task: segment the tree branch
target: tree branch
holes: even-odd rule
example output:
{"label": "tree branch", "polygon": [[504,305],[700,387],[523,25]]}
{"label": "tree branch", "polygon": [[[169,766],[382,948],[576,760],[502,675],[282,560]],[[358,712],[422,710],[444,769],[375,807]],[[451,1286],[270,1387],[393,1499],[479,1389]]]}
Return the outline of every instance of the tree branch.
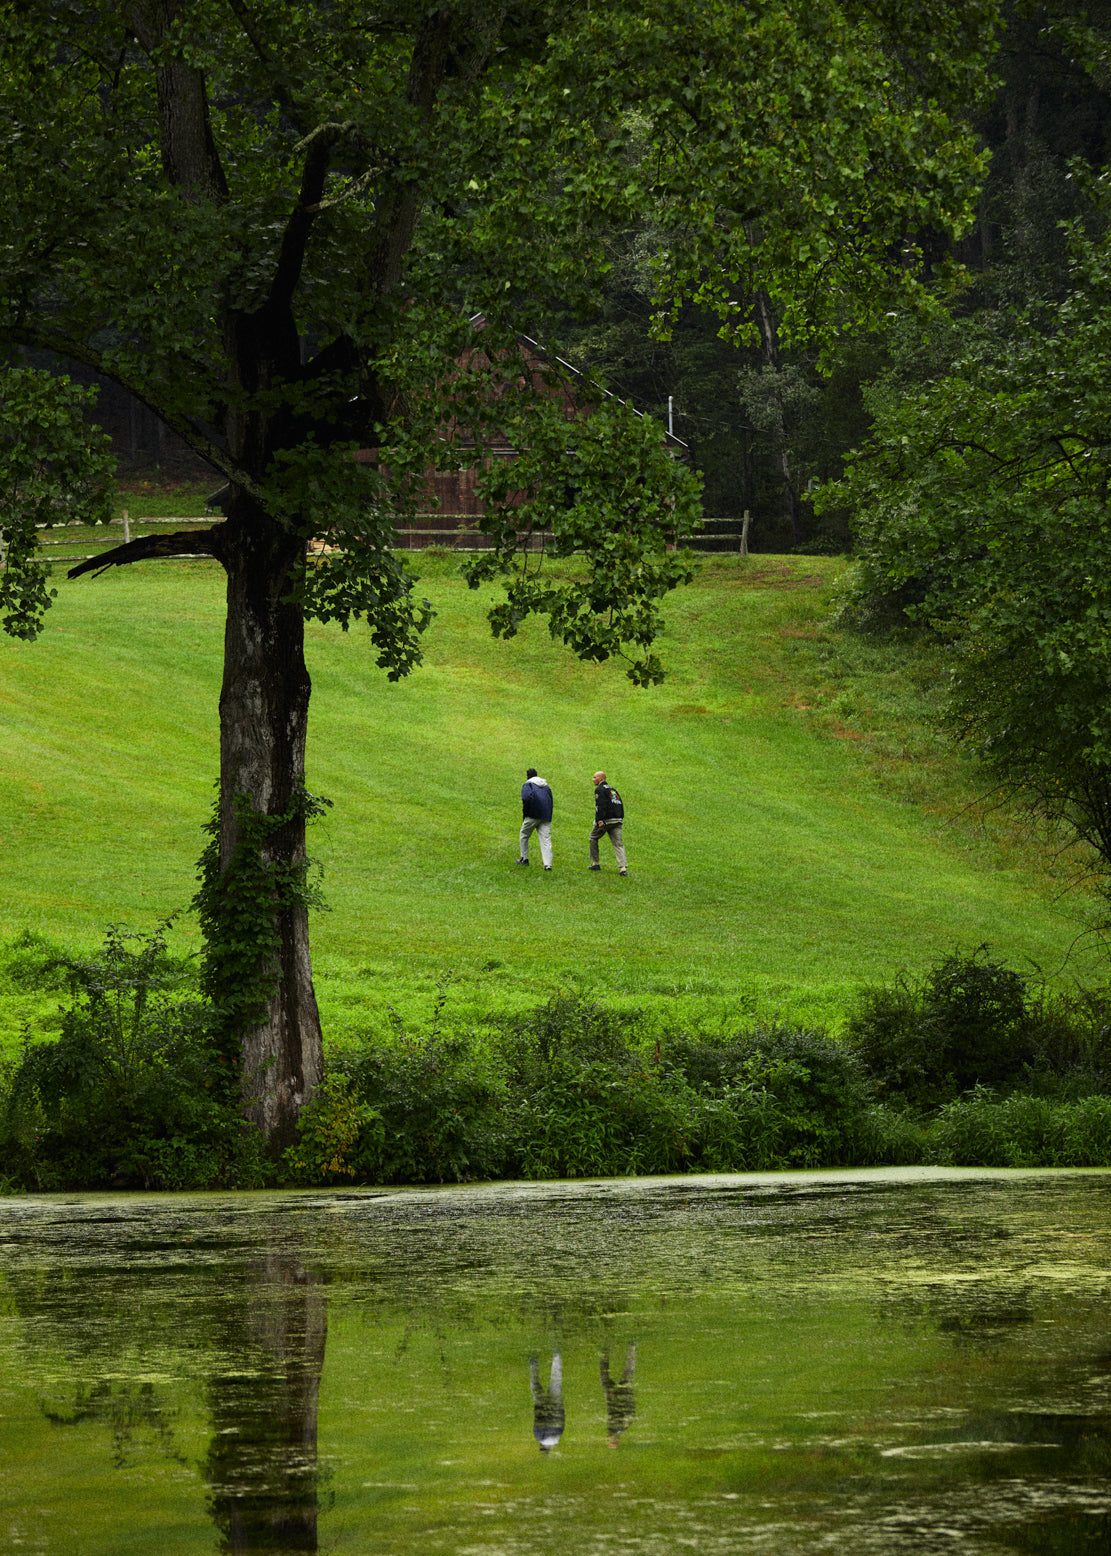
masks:
{"label": "tree branch", "polygon": [[[468,90],[475,84],[490,61],[509,9],[503,0],[490,0],[484,5],[477,6],[459,47],[455,47],[456,16],[447,5],[428,11],[414,39],[405,96],[425,126],[431,122],[442,87],[450,74]],[[415,187],[401,178],[386,180],[377,205],[375,235],[367,271],[370,283],[381,296],[398,286],[404,261],[412,242],[422,198]]]}
{"label": "tree branch", "polygon": [[294,147],[295,154],[303,151],[306,155],[297,201],[286,224],[274,277],[268,295],[268,308],[288,309],[300,279],[305,253],[315,217],[321,209],[321,201],[333,151],[338,144],[357,137],[357,128],[353,121],[321,123]]}
{"label": "tree branch", "polygon": [[67,578],[74,579],[90,571],[98,575],[111,567],[126,565],[147,559],[180,556],[205,555],[221,560],[223,524],[203,530],[181,531],[166,535],[154,535],[141,537],[85,560],[68,570]]}
{"label": "tree branch", "polygon": [[306,129],[303,115],[290,93],[282,83],[275,68],[274,57],[266,42],[264,31],[243,0],[228,0],[229,8],[239,22],[245,36],[260,63],[264,66],[269,77],[269,87],[279,108],[296,130],[304,134]]}
{"label": "tree branch", "polygon": [[46,330],[17,325],[6,329],[6,337],[16,344],[47,351],[81,363],[115,383],[142,403],[161,421],[182,438],[229,481],[245,490],[258,501],[265,502],[265,496],[258,484],[224,449],[196,426],[192,419],[169,412],[154,402],[141,385],[135,383],[102,354],[84,342]]}
{"label": "tree branch", "polygon": [[[375,236],[367,272],[378,295],[385,295],[399,284],[404,260],[412,241],[420,205],[420,198],[415,188],[398,179],[387,182],[378,205]],[[407,100],[417,111],[422,122],[429,123],[448,68],[453,18],[449,9],[441,8],[427,14],[414,41],[406,92]]]}
{"label": "tree branch", "polygon": [[354,371],[359,366],[360,356],[353,337],[347,334],[342,334],[335,337],[318,351],[302,368],[301,379],[306,382],[311,382],[330,373],[342,373]]}
{"label": "tree branch", "polygon": [[123,7],[123,19],[154,68],[159,112],[161,156],[167,180],[191,201],[208,199],[223,203],[229,192],[212,131],[204,73],[178,54],[172,29],[179,6],[153,0],[132,0]]}

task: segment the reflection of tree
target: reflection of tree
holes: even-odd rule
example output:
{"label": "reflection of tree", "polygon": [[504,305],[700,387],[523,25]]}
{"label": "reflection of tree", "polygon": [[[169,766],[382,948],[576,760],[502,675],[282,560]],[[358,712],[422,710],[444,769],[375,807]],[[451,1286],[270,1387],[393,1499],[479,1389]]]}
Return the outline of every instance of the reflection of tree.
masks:
{"label": "reflection of tree", "polygon": [[108,1425],[112,1435],[112,1466],[122,1470],[133,1463],[135,1439],[149,1433],[168,1456],[183,1464],[187,1462],[175,1444],[172,1416],[160,1399],[153,1384],[147,1381],[99,1380],[91,1384],[79,1383],[75,1390],[73,1402],[64,1409],[54,1408],[47,1402],[40,1404],[45,1418],[56,1426],[72,1426],[92,1421]]}
{"label": "reflection of tree", "polygon": [[943,1285],[939,1290],[902,1292],[886,1299],[879,1310],[902,1325],[923,1323],[936,1330],[962,1349],[983,1350],[1011,1343],[1015,1330],[1037,1322],[1032,1290],[1027,1286],[998,1285],[988,1280],[980,1283],[963,1283],[953,1290]]}
{"label": "reflection of tree", "polygon": [[[110,1463],[115,1470],[135,1469],[153,1449],[182,1466],[190,1462],[182,1448],[178,1423],[185,1404],[180,1390],[169,1384],[164,1374],[178,1370],[173,1362],[167,1367],[160,1304],[151,1299],[148,1272],[137,1273],[109,1265],[69,1266],[60,1261],[45,1268],[33,1262],[23,1269],[5,1269],[0,1276],[0,1303],[6,1319],[17,1317],[22,1338],[22,1371],[32,1385],[42,1417],[60,1431],[92,1424],[107,1428],[110,1438]],[[70,1443],[58,1443],[61,1456],[72,1451]],[[145,1375],[153,1371],[163,1375],[158,1382]]]}
{"label": "reflection of tree", "polygon": [[291,1255],[275,1251],[248,1267],[236,1298],[226,1303],[218,1343],[232,1364],[210,1382],[213,1440],[203,1469],[211,1486],[210,1511],[223,1537],[220,1549],[226,1552],[316,1551],[318,1502],[317,1407],[326,1338],[326,1307],[322,1285]]}

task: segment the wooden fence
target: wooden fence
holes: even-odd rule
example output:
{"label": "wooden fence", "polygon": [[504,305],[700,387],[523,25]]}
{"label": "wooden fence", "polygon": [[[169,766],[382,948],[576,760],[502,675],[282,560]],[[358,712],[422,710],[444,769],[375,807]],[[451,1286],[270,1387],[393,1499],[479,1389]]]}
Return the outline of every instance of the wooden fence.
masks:
{"label": "wooden fence", "polygon": [[[103,552],[160,526],[203,529],[212,526],[212,516],[159,517],[141,518],[131,521],[125,510],[120,520],[102,526],[72,525],[83,532],[79,535],[66,535],[67,526],[53,527],[39,539],[39,548],[45,554],[45,560],[63,565],[71,565],[94,559]],[[147,560],[170,560],[207,559],[207,553],[196,553],[192,557],[180,555],[167,558],[151,558]]]}
{"label": "wooden fence", "polygon": [[[101,527],[80,526],[84,532],[80,536],[66,535],[66,526],[52,529],[40,538],[39,545],[49,562],[70,565],[93,559],[102,552],[161,526],[208,528],[213,522],[212,516],[140,517],[132,521],[125,510],[120,520]],[[397,530],[397,550],[422,550],[433,547],[462,551],[489,550],[494,543],[472,523],[452,526],[445,524],[443,515],[429,515],[430,524],[404,527]],[[720,527],[727,521],[707,521],[707,527],[693,534],[677,537],[678,544],[701,553],[737,553],[743,556],[748,554],[749,516],[747,510],[740,530]],[[539,550],[551,537],[548,531],[529,537],[529,550]],[[172,561],[208,558],[206,552],[145,559]],[[325,543],[319,543],[312,550],[325,550]]]}

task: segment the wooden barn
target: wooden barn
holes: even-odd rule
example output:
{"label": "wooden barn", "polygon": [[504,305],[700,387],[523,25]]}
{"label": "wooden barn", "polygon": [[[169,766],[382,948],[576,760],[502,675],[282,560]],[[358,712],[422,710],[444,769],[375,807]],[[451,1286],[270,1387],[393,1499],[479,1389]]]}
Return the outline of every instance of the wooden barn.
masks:
{"label": "wooden barn", "polygon": [[[483,505],[476,488],[482,466],[465,464],[455,469],[429,469],[422,478],[417,512],[412,525],[397,530],[399,549],[421,549],[433,545],[464,549],[482,549],[490,544],[482,529]],[[551,358],[535,340],[521,333],[515,337],[521,356],[521,372],[532,377],[535,388],[561,399],[568,419],[584,414],[575,386],[587,384],[584,375],[564,358]],[[497,442],[496,434],[485,459],[515,461],[518,453],[509,441]],[[688,458],[688,445],[661,427],[660,438],[673,458]],[[444,441],[464,448],[471,440],[465,428],[449,425],[442,430]],[[372,465],[378,458],[378,450],[369,448],[356,451],[355,460]],[[220,508],[229,488],[223,487],[208,500],[208,508]],[[471,328],[481,335],[485,322],[481,314],[470,318]],[[459,362],[463,372],[473,363],[476,345]],[[530,539],[530,545],[540,547],[545,537],[539,532]],[[319,549],[328,545],[323,537]]]}
{"label": "wooden barn", "polygon": [[[418,513],[413,526],[398,531],[401,549],[417,549],[432,545],[445,545],[463,549],[484,547],[488,543],[482,531],[483,504],[475,489],[482,467],[472,465],[450,470],[430,469],[422,479],[422,487],[428,498],[426,510]],[[531,375],[536,388],[562,399],[566,415],[570,418],[583,414],[575,386],[586,382],[583,374],[563,358],[551,358],[535,340],[521,333],[516,338],[524,374]],[[661,428],[661,439],[674,458],[688,458],[688,444]],[[507,441],[500,444],[495,441],[487,458],[512,461],[518,457],[515,448]],[[448,441],[462,442],[466,436],[462,428],[447,428],[444,435]],[[485,324],[481,314],[469,320],[473,329],[480,334]],[[471,364],[471,353],[460,363],[464,369]],[[536,535],[531,544],[540,545],[543,537]],[[365,457],[372,461],[375,452],[367,451]]]}

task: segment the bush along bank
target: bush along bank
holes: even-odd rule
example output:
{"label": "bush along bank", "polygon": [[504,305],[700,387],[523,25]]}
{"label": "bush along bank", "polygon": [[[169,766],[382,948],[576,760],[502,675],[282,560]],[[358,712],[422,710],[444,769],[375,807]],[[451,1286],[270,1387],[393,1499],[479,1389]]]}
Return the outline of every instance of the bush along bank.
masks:
{"label": "bush along bank", "polygon": [[100,955],[82,961],[50,954],[29,936],[8,949],[0,974],[32,990],[63,980],[70,994],[56,1041],[28,1043],[0,1074],[0,1180],[10,1191],[109,1187],[172,1188],[347,1183],[424,1183],[926,1163],[1014,1166],[1111,1166],[1111,998],[1100,994],[1050,999],[981,949],[945,958],[916,984],[905,979],[862,996],[844,1039],[779,1023],[726,1035],[669,1031],[577,996],[560,997],[470,1038],[442,1030],[443,993],[427,1029],[360,1041],[333,1058],[323,1084],[302,1116],[297,1141],[278,1163],[265,1160],[258,1138],[237,1116],[237,1079],[221,1056],[188,965],[169,956],[163,931],[146,941],[112,929]]}
{"label": "bush along bank", "polygon": [[12,1191],[121,1187],[181,1189],[215,1186],[262,1186],[269,1172],[258,1135],[238,1116],[238,1077],[217,1046],[211,1011],[198,994],[194,966],[169,954],[165,926],[146,938],[111,927],[99,954],[86,958],[66,957],[32,934],[19,937],[0,960],[0,978],[9,990],[67,992],[56,1040],[23,1042],[20,1054],[0,1065],[0,1188]]}
{"label": "bush along bank", "polygon": [[637,1020],[578,998],[560,998],[506,1025],[481,1056],[458,1038],[402,1036],[392,1048],[346,1056],[302,1118],[299,1144],[286,1158],[300,1181],[432,1182],[498,1178],[540,1179],[695,1171],[726,1171],[852,1163],[870,1140],[868,1088],[854,1055],[821,1035],[782,1028],[759,1029],[724,1043],[645,1033]]}

